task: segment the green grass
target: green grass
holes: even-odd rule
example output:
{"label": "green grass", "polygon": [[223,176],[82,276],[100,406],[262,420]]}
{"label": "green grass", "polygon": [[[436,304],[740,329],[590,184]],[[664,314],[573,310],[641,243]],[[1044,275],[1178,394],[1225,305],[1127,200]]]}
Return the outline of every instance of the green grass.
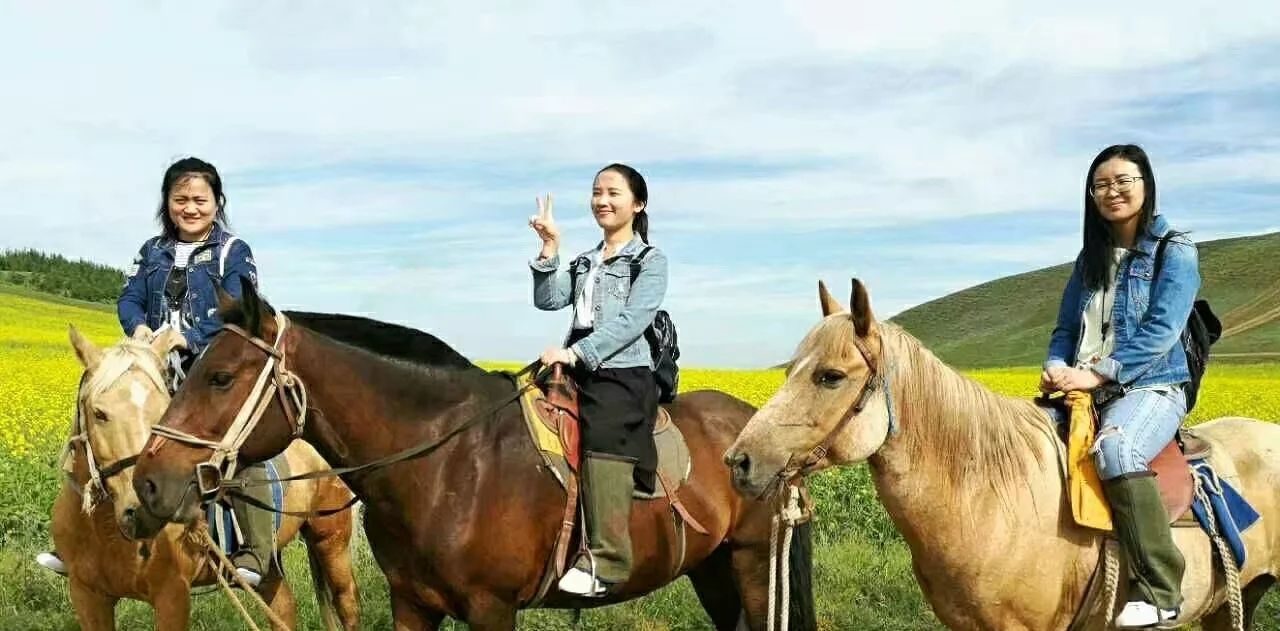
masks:
{"label": "green grass", "polygon": [[[1062,291],[1072,268],[1069,263],[995,280],[934,300],[906,311],[893,318],[948,363],[963,368],[1039,365],[1055,322]],[[1198,243],[1202,281],[1201,296],[1208,299],[1227,329],[1258,317],[1265,323],[1224,337],[1212,348],[1219,361],[1247,362],[1274,361],[1280,357],[1280,232],[1264,235]]]}

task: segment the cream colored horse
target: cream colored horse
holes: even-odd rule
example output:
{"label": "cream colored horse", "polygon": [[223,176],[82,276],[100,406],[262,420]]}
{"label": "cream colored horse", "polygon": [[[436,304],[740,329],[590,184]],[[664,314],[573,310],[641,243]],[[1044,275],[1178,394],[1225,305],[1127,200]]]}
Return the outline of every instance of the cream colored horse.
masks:
{"label": "cream colored horse", "polygon": [[[70,334],[73,347],[86,370],[78,397],[79,419],[68,460],[69,478],[54,503],[51,531],[56,549],[68,569],[71,598],[80,627],[88,631],[115,630],[114,606],[121,597],[142,600],[154,606],[156,631],[186,630],[190,614],[190,588],[216,582],[203,550],[187,526],[169,525],[152,540],[134,541],[134,513],[139,505],[132,483],[132,469],[126,468],[95,483],[93,471],[109,473],[115,464],[140,452],[154,423],[159,420],[169,401],[165,356],[176,344],[175,334],[161,335],[151,345],[129,339],[102,351],[72,328]],[[350,510],[331,516],[304,520],[285,516],[278,537],[281,547],[301,532],[307,542],[313,581],[327,628],[358,629],[358,602],[349,551],[352,518]],[[343,505],[352,495],[337,477],[291,484],[285,495],[285,511],[307,511]],[[283,577],[268,575],[258,590],[290,629],[295,625],[295,601]],[[295,442],[285,453],[292,474],[329,468],[316,451],[304,442]]]}
{"label": "cream colored horse", "polygon": [[[855,279],[849,311],[819,285],[823,319],[800,343],[783,386],[753,417],[726,456],[740,492],[752,495],[768,494],[793,475],[868,460],[879,497],[911,549],[915,577],[937,617],[951,629],[1011,630],[1067,630],[1080,606],[1099,559],[1102,540],[1096,532],[1075,526],[1065,494],[1059,444],[1048,418],[1031,401],[999,395],[954,371],[898,326],[874,320],[865,288]],[[1238,488],[1264,517],[1244,534],[1249,556],[1240,573],[1248,629],[1255,607],[1280,571],[1280,507],[1275,489],[1280,477],[1280,426],[1246,418],[1219,418],[1196,429],[1232,460],[1240,476]],[[1198,528],[1175,528],[1174,536],[1187,561],[1181,623],[1199,619],[1206,631],[1231,628],[1222,578],[1214,578],[1210,541]],[[1083,615],[1081,628],[1107,629],[1115,612],[1103,612],[1101,603]],[[1118,603],[1126,602],[1122,580]],[[863,406],[853,404],[865,389]]]}

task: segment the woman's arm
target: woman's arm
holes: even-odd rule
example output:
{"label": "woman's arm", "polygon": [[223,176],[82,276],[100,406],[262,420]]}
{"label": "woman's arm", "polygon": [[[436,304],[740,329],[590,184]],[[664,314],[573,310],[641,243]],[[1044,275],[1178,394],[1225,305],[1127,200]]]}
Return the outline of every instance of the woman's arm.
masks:
{"label": "woman's arm", "polygon": [[1080,302],[1082,283],[1082,256],[1077,258],[1071,274],[1062,296],[1055,327],[1052,333],[1048,353],[1048,357],[1044,365],[1044,369],[1067,367],[1074,361],[1077,348],[1081,317]]}
{"label": "woman's arm", "polygon": [[131,266],[120,296],[117,301],[117,312],[119,321],[126,336],[132,336],[137,328],[147,324],[146,310],[148,298],[146,284],[145,263],[147,251],[153,240],[149,240],[144,243],[135,257]]}
{"label": "woman's arm", "polygon": [[604,360],[639,339],[653,321],[665,295],[668,279],[668,260],[660,250],[654,249],[642,262],[640,271],[631,287],[627,302],[619,315],[602,324],[598,324],[588,336],[572,345],[571,349],[591,371],[598,368]]}
{"label": "woman's arm", "polygon": [[1181,239],[1170,239],[1163,254],[1164,258],[1158,277],[1153,278],[1150,293],[1150,305],[1132,336],[1122,345],[1114,349],[1110,356],[1102,359],[1092,369],[1104,377],[1123,386],[1131,384],[1151,369],[1154,363],[1180,343],[1182,332],[1192,311],[1201,281],[1198,266],[1198,254],[1194,243]]}

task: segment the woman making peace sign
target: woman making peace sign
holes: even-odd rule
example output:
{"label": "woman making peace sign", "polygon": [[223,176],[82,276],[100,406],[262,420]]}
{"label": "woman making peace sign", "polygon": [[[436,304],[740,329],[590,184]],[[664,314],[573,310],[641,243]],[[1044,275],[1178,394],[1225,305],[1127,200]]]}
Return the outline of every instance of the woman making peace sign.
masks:
{"label": "woman making peace sign", "polygon": [[[559,270],[560,234],[553,217],[551,196],[538,201],[538,213],[529,222],[543,243],[538,257],[532,261],[535,306],[542,310],[557,310],[573,305],[573,322],[564,346],[551,347],[541,355],[542,364],[565,363],[578,385],[584,457],[584,510],[589,549],[558,583],[562,591],[585,596],[603,596],[610,586],[625,582],[631,573],[631,547],[629,519],[633,486],[652,491],[658,458],[652,437],[659,395],[652,371],[651,350],[644,334],[661,306],[667,283],[667,259],[661,251],[648,245],[647,186],[642,176],[630,166],[612,163],[596,174],[591,195],[591,212],[604,235],[600,244],[572,260],[567,271]],[[632,262],[639,260],[639,273],[632,283]]]}

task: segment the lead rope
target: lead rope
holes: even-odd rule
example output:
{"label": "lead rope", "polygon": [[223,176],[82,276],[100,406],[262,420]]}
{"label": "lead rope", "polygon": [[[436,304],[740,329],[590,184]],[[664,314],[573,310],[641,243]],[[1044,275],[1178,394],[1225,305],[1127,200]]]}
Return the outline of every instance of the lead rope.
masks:
{"label": "lead rope", "polygon": [[229,574],[241,589],[249,594],[273,625],[279,629],[289,629],[283,620],[276,614],[251,585],[235,571],[234,565],[211,537],[206,526],[202,524],[195,531],[199,544],[205,547],[208,554],[207,561],[211,563],[215,575],[223,591],[236,607],[249,627],[254,631],[261,631],[233,589],[225,576]]}
{"label": "lead rope", "polygon": [[[790,584],[790,550],[794,527],[808,521],[810,517],[803,502],[800,486],[788,485],[789,491],[787,499],[777,515],[773,516],[771,520],[770,549],[770,577],[768,607],[768,631],[788,631],[789,624]],[[781,550],[778,546],[779,527],[783,530]]]}
{"label": "lead rope", "polygon": [[1202,504],[1209,528],[1208,533],[1222,562],[1227,585],[1227,600],[1232,622],[1232,628],[1236,631],[1244,631],[1243,607],[1239,573],[1233,553],[1219,531],[1214,513],[1200,475],[1195,475],[1195,496]]}

